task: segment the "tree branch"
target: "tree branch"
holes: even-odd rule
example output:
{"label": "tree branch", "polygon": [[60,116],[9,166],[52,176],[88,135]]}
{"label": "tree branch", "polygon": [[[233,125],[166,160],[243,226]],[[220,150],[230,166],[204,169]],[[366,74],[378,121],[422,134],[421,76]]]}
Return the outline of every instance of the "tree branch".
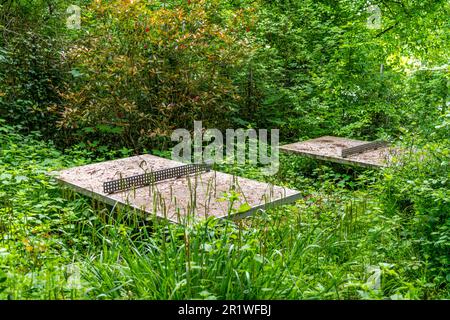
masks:
{"label": "tree branch", "polygon": [[384,34],[395,28],[399,23],[399,22],[398,20],[395,24],[384,30],[379,33],[374,37],[376,38],[380,37]]}

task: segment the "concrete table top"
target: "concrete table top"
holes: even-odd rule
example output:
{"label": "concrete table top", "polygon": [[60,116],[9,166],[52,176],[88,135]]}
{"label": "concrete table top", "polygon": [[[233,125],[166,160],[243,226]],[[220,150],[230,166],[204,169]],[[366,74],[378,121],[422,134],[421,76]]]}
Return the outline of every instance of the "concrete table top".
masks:
{"label": "concrete table top", "polygon": [[[157,217],[167,219],[176,223],[182,223],[192,218],[205,218],[212,216],[219,218],[241,218],[252,214],[257,210],[295,201],[301,194],[297,191],[215,171],[204,172],[158,182],[152,185],[110,194],[103,193],[103,182],[114,180],[182,165],[182,163],[150,155],[142,155],[133,157],[82,166],[51,173],[58,181],[80,193],[111,205],[121,205],[128,206],[148,214],[156,214]],[[230,201],[230,196],[233,192],[239,198],[235,201]]]}
{"label": "concrete table top", "polygon": [[354,147],[366,144],[366,141],[365,141],[330,136],[326,136],[318,138],[281,146],[279,151],[287,153],[297,154],[309,157],[344,164],[348,164],[376,168],[388,166],[393,156],[399,152],[395,148],[387,147],[383,147],[371,150],[368,150],[362,153],[354,154],[344,158],[340,155],[343,149]]}

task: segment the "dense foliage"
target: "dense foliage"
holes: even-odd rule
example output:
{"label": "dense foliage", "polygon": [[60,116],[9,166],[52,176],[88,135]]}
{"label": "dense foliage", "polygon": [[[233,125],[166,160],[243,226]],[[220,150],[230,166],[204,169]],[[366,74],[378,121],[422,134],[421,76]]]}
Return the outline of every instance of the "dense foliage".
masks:
{"label": "dense foliage", "polygon": [[[220,298],[253,299],[269,298],[396,299],[441,299],[450,297],[450,106],[450,3],[445,0],[368,1],[364,0],[231,0],[0,0],[0,298],[153,298]],[[390,140],[409,151],[398,164],[379,172],[326,164],[284,155],[280,171],[275,177],[262,177],[256,168],[223,166],[218,169],[302,190],[305,198],[290,206],[285,206],[236,223],[209,220],[199,225],[186,227],[133,221],[127,212],[111,212],[110,208],[58,188],[46,172],[57,169],[149,151],[166,156],[172,145],[170,134],[176,128],[192,129],[194,120],[201,120],[206,128],[280,128],[282,143],[326,135]],[[67,28],[68,6],[75,4],[81,8],[80,29]],[[378,5],[381,15],[380,28],[370,28],[368,5]],[[79,271],[81,282],[73,282]]]}
{"label": "dense foliage", "polygon": [[62,127],[72,129],[84,137],[99,136],[102,143],[117,142],[121,145],[131,146],[136,149],[156,141],[170,140],[170,133],[177,128],[191,128],[195,119],[202,119],[206,126],[227,128],[239,98],[229,74],[239,67],[245,56],[245,49],[248,45],[239,32],[246,27],[243,17],[247,14],[246,9],[226,6],[226,1],[199,1],[172,7],[148,7],[143,1],[132,4],[121,1],[112,1],[106,5],[94,3],[89,9],[90,16],[83,23],[89,35],[82,39],[74,46],[70,46],[66,56],[72,66],[72,73],[76,79],[68,85],[68,90],[64,92],[65,106],[61,122]]}

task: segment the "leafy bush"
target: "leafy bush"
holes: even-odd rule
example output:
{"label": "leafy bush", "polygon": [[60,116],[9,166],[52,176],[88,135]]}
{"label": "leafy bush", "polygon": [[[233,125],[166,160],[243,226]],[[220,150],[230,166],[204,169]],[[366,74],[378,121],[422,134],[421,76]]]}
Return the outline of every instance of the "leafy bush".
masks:
{"label": "leafy bush", "polygon": [[0,116],[12,123],[21,124],[24,130],[40,130],[47,135],[52,136],[56,133],[52,130],[58,118],[58,106],[60,102],[59,91],[65,80],[65,73],[63,63],[60,54],[64,44],[64,38],[60,32],[63,24],[61,7],[57,9],[52,3],[38,0],[28,1],[13,1],[7,0],[0,7],[0,30],[2,35],[0,39]]}
{"label": "leafy bush", "polygon": [[229,76],[243,63],[250,46],[240,30],[245,29],[247,9],[227,5],[227,1],[202,1],[189,3],[164,5],[155,1],[150,7],[143,1],[128,4],[121,1],[95,2],[89,8],[82,27],[86,29],[86,36],[66,51],[72,69],[73,81],[62,94],[65,106],[60,126],[76,135],[76,139],[97,140],[102,144],[129,146],[137,148],[166,145],[174,128],[191,128],[195,119],[202,119],[206,126],[226,128],[230,123],[233,113],[237,112],[238,93]]}
{"label": "leafy bush", "polygon": [[[450,113],[446,115],[441,125],[435,128],[434,141],[428,142],[419,148],[413,149],[402,160],[402,165],[386,170],[382,191],[386,211],[395,214],[400,213],[406,217],[406,224],[403,229],[406,237],[414,240],[415,245],[419,248],[423,257],[431,263],[430,271],[440,282],[448,282],[450,278],[449,268],[450,264],[450,207],[450,141],[448,137]],[[428,138],[433,139],[433,135]]]}

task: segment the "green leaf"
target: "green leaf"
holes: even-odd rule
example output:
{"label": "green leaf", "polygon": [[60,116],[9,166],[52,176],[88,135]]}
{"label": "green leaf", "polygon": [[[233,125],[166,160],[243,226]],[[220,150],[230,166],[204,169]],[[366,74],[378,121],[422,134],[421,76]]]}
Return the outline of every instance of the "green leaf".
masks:
{"label": "green leaf", "polygon": [[7,278],[7,275],[3,272],[5,271],[0,270],[0,283],[2,283],[6,282]]}
{"label": "green leaf", "polygon": [[20,183],[21,182],[25,182],[29,180],[28,177],[21,175],[15,177],[16,181],[16,182]]}
{"label": "green leaf", "polygon": [[252,207],[247,203],[245,203],[243,204],[239,207],[237,212],[240,213],[246,212],[250,210]]}
{"label": "green leaf", "polygon": [[86,133],[94,133],[95,131],[96,130],[92,127],[85,127],[87,128],[83,128],[82,131]]}
{"label": "green leaf", "polygon": [[75,69],[72,69],[69,73],[71,73],[74,78],[77,78],[82,76],[82,72],[81,74],[78,70]]}

